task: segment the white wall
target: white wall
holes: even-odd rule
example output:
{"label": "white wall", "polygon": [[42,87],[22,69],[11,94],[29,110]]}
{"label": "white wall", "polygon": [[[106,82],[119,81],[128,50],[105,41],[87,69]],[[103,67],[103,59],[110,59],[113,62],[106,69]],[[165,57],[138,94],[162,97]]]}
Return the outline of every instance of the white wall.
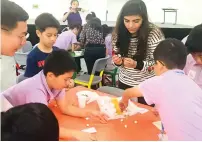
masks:
{"label": "white wall", "polygon": [[[150,21],[155,22],[162,22],[163,20],[163,13],[162,8],[175,8],[179,9],[178,12],[178,24],[190,25],[194,26],[194,25],[202,23],[202,10],[201,6],[202,4],[202,0],[144,0],[147,6]],[[13,1],[24,7],[25,10],[28,11],[29,15],[30,15],[30,19],[35,19],[37,15],[38,15],[43,12],[49,12],[51,13],[60,20],[62,17],[63,13],[69,9],[70,1],[71,0],[17,0],[11,0]],[[106,10],[108,10],[108,21],[116,21],[118,15],[120,10],[123,5],[127,0],[80,0],[80,7],[87,9],[90,11],[94,11],[97,15],[102,21],[105,21],[105,18]],[[170,13],[166,14],[166,22],[174,22],[174,14]],[[36,9],[33,9],[32,6],[34,4],[38,4],[40,8]],[[83,20],[85,17],[87,13],[82,13]]]}

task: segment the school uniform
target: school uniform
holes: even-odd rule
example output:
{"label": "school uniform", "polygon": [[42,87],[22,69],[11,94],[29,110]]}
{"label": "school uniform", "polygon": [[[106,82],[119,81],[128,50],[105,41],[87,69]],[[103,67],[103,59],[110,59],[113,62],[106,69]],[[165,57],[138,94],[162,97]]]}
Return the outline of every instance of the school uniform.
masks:
{"label": "school uniform", "polygon": [[2,95],[12,104],[10,105],[16,106],[25,104],[30,103],[41,103],[47,105],[52,100],[56,99],[60,99],[64,97],[65,95],[65,89],[60,90],[50,89],[48,85],[44,74],[43,71],[43,70],[31,78],[29,78],[15,85],[0,94]]}
{"label": "school uniform", "polygon": [[165,130],[168,136],[168,140],[202,140],[202,91],[200,87],[191,79],[187,76],[186,76],[182,70],[169,70],[161,75],[153,77],[143,82],[138,86],[141,93],[142,93],[147,104],[155,104],[155,106],[158,111]]}
{"label": "school uniform", "polygon": [[73,49],[71,48],[72,44],[77,43],[77,38],[75,34],[70,30],[68,31],[62,32],[58,37],[54,45],[55,46],[59,48],[60,49],[69,50]]}
{"label": "school uniform", "polygon": [[[26,68],[24,76],[27,77],[31,77],[35,75],[40,72],[43,68],[44,66],[45,60],[47,57],[51,52],[49,53],[45,53],[41,51],[38,47],[37,45],[28,55],[26,64]],[[52,49],[53,47],[53,51],[56,50],[58,50],[58,48],[53,46]]]}
{"label": "school uniform", "polygon": [[186,65],[184,69],[185,74],[189,76],[195,83],[196,81],[196,85],[197,83],[198,85],[202,90],[202,65],[198,65],[190,53],[187,57],[187,60]]}

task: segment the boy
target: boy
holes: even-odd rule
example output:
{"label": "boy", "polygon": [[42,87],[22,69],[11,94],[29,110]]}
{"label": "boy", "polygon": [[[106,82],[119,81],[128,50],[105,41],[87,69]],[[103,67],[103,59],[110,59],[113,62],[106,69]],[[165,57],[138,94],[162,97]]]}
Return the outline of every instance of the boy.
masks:
{"label": "boy", "polygon": [[182,70],[186,63],[186,57],[187,55],[186,48],[183,43],[175,39],[167,39],[159,43],[153,54],[155,62],[154,69],[156,76],[149,79],[141,83],[138,87],[127,89],[124,93],[121,101],[120,106],[122,110],[126,108],[128,104],[128,99],[135,97],[140,97],[144,96],[145,99],[148,104],[155,104],[157,110],[160,116],[169,140],[202,140],[202,91],[198,85],[187,76],[186,76]]}
{"label": "boy", "polygon": [[1,112],[1,140],[4,141],[58,141],[59,139],[59,126],[58,121],[57,119],[53,113],[46,105],[39,103],[30,103],[28,104],[20,105],[12,108],[5,112]]}
{"label": "boy", "polygon": [[52,14],[46,13],[42,13],[37,17],[35,21],[36,29],[36,33],[39,38],[39,42],[38,46],[33,49],[29,54],[27,60],[27,64],[25,74],[24,76],[27,77],[31,77],[35,75],[40,72],[43,68],[45,59],[53,50],[57,50],[57,48],[53,46],[56,40],[58,32],[60,25],[58,21]]}
{"label": "boy", "polygon": [[70,50],[73,52],[73,51],[78,50],[80,46],[78,44],[77,40],[77,36],[79,32],[80,28],[80,25],[72,25],[71,24],[70,29],[69,31],[62,32],[58,37],[54,45],[55,46],[61,49]]}
{"label": "boy", "polygon": [[193,28],[193,29],[189,35],[185,45],[186,45],[189,53],[190,53],[187,57],[187,61],[186,65],[184,69],[185,73],[186,74],[199,85],[199,86],[202,90],[202,24],[200,24]]}
{"label": "boy", "polygon": [[105,122],[105,116],[98,111],[94,111],[86,109],[81,109],[76,106],[75,106],[73,102],[69,101],[67,97],[65,97],[65,89],[63,88],[69,88],[69,85],[74,72],[76,69],[76,65],[74,59],[69,55],[67,51],[61,50],[57,50],[59,51],[54,51],[49,55],[45,61],[44,69],[32,78],[29,78],[10,88],[5,91],[0,95],[2,95],[14,106],[16,106],[28,103],[35,102],[42,103],[46,105],[52,100],[55,99],[58,106],[62,113],[73,116],[78,117],[89,117],[98,118],[101,122]]}

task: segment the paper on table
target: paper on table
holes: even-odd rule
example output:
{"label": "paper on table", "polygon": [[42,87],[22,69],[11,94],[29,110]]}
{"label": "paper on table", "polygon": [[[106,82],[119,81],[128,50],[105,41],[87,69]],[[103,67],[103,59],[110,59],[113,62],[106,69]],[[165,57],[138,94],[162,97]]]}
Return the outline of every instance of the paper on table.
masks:
{"label": "paper on table", "polygon": [[87,91],[80,91],[79,93],[78,91],[76,95],[78,96],[83,95],[87,97],[87,104],[88,104],[96,100],[98,100],[96,99],[100,96],[95,92]]}
{"label": "paper on table", "polygon": [[[119,115],[117,114],[115,109],[114,106],[111,101],[111,97],[105,96],[100,96],[97,100],[101,113],[102,112],[108,115],[109,116],[109,120],[116,119],[125,118],[126,114],[127,116],[131,116],[137,113],[141,113],[142,114],[147,112],[148,110],[144,108],[141,108],[137,106],[129,100],[128,106],[125,112],[122,113],[124,114]],[[121,97],[116,99],[118,99],[119,102],[121,99]]]}
{"label": "paper on table", "polygon": [[97,132],[95,128],[94,127],[90,127],[92,128],[89,128],[81,130],[83,132],[92,133],[96,133]]}
{"label": "paper on table", "polygon": [[153,122],[153,126],[154,125],[160,130],[162,130],[162,122],[160,121],[155,121],[157,122]]}

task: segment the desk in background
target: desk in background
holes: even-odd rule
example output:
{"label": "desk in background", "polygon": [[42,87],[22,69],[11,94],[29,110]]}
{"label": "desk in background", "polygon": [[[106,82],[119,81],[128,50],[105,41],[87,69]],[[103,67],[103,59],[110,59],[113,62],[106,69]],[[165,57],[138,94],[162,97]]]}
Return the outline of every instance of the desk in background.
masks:
{"label": "desk in background", "polygon": [[[193,27],[191,26],[184,25],[178,24],[173,25],[172,23],[164,23],[166,24],[158,23],[153,23],[155,24],[162,29],[163,32],[166,38],[170,37],[171,38],[175,38],[181,40],[190,33],[190,32]],[[28,32],[30,35],[28,39],[30,42],[31,40],[32,45],[34,45],[39,42],[39,40],[36,34],[36,29],[34,24],[34,20],[30,19],[29,21],[28,19]],[[106,24],[111,28],[113,29],[115,26],[115,21],[102,21],[102,24]],[[60,21],[61,26],[60,27],[59,33],[66,27],[66,23]]]}

